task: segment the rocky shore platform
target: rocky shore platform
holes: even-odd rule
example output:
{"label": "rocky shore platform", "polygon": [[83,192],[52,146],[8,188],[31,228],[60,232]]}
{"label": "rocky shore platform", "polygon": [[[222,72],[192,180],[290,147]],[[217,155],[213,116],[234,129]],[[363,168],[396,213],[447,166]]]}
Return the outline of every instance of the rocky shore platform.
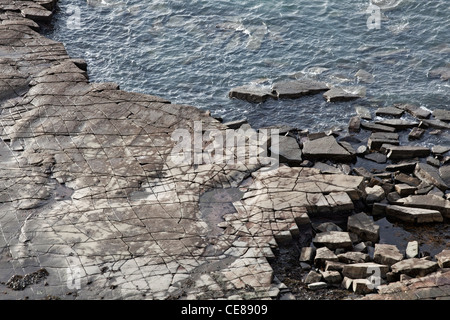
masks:
{"label": "rocky shore platform", "polygon": [[[253,130],[246,122],[225,123],[194,107],[174,104],[160,97],[123,91],[115,83],[91,83],[88,78],[86,61],[69,57],[63,45],[40,35],[39,24],[50,22],[56,0],[0,1],[0,299],[328,299],[448,299],[450,295],[450,250],[447,237],[444,246],[436,255],[422,252],[419,241],[410,241],[404,252],[393,243],[383,243],[376,220],[383,217],[419,228],[447,225],[450,217],[450,161],[448,145],[425,147],[416,143],[426,133],[449,134],[450,112],[442,109],[430,111],[411,105],[398,105],[374,111],[386,119],[372,121],[373,111],[359,107],[345,132],[334,131],[313,133],[293,128],[278,127],[279,147],[266,157],[277,157],[282,164],[267,171],[267,159],[214,163],[177,162],[170,157],[178,142],[173,139],[174,132],[182,128],[195,135],[196,123],[202,123],[202,131],[225,135],[231,129],[240,138],[242,128]],[[302,98],[305,85],[288,84],[277,91],[291,98]],[[239,157],[237,148],[230,147],[225,153],[232,159]],[[416,120],[397,118],[406,113]],[[326,88],[318,86],[313,92],[323,92]],[[371,169],[365,162],[377,164]],[[199,152],[209,147],[201,144]]]}

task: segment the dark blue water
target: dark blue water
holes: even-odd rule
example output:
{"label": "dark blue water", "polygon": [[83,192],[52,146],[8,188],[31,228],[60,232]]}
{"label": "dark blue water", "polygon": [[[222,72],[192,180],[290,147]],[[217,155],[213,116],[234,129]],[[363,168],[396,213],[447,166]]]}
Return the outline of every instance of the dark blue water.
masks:
{"label": "dark blue water", "polygon": [[[227,121],[246,117],[254,127],[277,124],[286,124],[305,129],[316,130],[347,125],[349,117],[355,114],[355,104],[373,107],[409,102],[431,109],[449,108],[450,82],[428,77],[429,70],[450,65],[450,12],[448,0],[373,0],[381,9],[381,29],[369,29],[366,23],[369,15],[366,11],[369,1],[293,0],[267,1],[237,1],[197,0],[191,1],[137,0],[59,0],[59,9],[48,36],[65,44],[71,56],[83,58],[88,62],[90,80],[98,82],[111,81],[119,84],[122,89],[158,95],[175,103],[188,104],[207,110]],[[366,97],[353,103],[326,103],[321,95],[295,100],[269,101],[263,104],[254,104],[227,98],[230,88],[254,82],[269,86],[276,80],[310,78],[323,80],[333,86],[366,87]],[[360,68],[374,75],[374,83],[362,83],[354,76]]]}

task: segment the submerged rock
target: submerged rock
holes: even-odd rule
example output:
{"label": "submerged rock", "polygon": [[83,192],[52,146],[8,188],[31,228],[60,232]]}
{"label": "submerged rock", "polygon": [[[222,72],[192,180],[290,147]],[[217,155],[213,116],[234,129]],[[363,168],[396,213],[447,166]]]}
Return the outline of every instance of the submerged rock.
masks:
{"label": "submerged rock", "polygon": [[334,87],[336,88],[332,88],[326,92],[323,95],[327,102],[337,102],[350,101],[365,97],[366,91],[365,93],[365,88],[340,88]]}
{"label": "submerged rock", "polygon": [[246,85],[237,87],[230,90],[229,95],[230,98],[235,98],[246,101],[254,103],[258,103],[265,102],[269,98],[276,98],[276,95],[273,94],[271,89],[267,87],[258,86],[254,85]]}

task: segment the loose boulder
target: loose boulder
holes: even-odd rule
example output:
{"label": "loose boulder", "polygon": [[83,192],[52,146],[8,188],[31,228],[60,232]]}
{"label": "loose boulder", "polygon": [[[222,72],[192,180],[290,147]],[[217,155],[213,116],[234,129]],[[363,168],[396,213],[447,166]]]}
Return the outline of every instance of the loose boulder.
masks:
{"label": "loose boulder", "polygon": [[404,260],[398,262],[391,266],[391,268],[394,273],[398,273],[405,274],[411,277],[423,277],[437,270],[439,267],[437,262],[425,260],[425,259],[412,258]]}
{"label": "loose boulder", "polygon": [[395,245],[383,244],[375,244],[374,258],[374,262],[381,264],[390,266],[402,260],[404,256],[403,255]]}
{"label": "loose boulder", "polygon": [[358,235],[361,240],[367,241],[378,242],[379,238],[379,226],[374,223],[373,219],[366,214],[362,212],[348,217],[347,227],[349,231],[354,233]]}

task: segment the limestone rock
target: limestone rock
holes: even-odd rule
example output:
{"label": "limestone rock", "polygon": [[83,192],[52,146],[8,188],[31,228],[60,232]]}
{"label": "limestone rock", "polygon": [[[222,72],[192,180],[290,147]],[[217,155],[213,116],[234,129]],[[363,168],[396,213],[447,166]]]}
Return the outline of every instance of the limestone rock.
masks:
{"label": "limestone rock", "polygon": [[288,81],[278,82],[273,85],[272,88],[273,91],[279,99],[285,99],[283,98],[294,99],[299,98],[306,95],[316,94],[325,91],[330,90],[326,83],[309,80],[297,80],[295,81]]}
{"label": "limestone rock", "polygon": [[314,264],[319,267],[324,266],[327,261],[333,261],[338,262],[338,257],[331,250],[326,247],[322,247],[317,249],[316,254],[314,260]]}
{"label": "limestone rock", "polygon": [[426,119],[430,117],[432,112],[424,108],[409,104],[399,104],[401,105],[396,105],[394,106],[398,108],[404,110],[409,113],[416,118],[422,119]]}
{"label": "limestone rock", "polygon": [[417,208],[406,207],[395,205],[390,205],[386,207],[386,214],[392,217],[406,222],[417,223],[424,223],[443,222],[443,218],[440,212],[436,210],[433,210]]}
{"label": "limestone rock", "polygon": [[323,278],[326,283],[333,284],[338,284],[342,282],[342,277],[339,271],[324,271],[322,272],[321,273]]}
{"label": "limestone rock", "polygon": [[417,189],[417,187],[411,186],[407,184],[396,184],[395,187],[396,192],[401,196],[399,197],[406,197],[410,195],[413,195]]}
{"label": "limestone rock", "polygon": [[437,109],[433,111],[433,116],[437,119],[443,121],[445,121],[450,122],[450,110],[442,109]]}
{"label": "limestone rock", "polygon": [[[329,231],[327,232],[323,232],[318,234],[314,237],[313,242],[315,246],[320,246],[320,247],[324,246],[332,250],[340,248],[349,249],[347,248],[352,248],[352,242],[350,236],[348,232]],[[316,256],[317,258],[317,253]]]}
{"label": "limestone rock", "polygon": [[[299,166],[302,162],[302,152],[295,138],[288,136],[280,136],[279,141],[278,150],[276,150],[278,153],[280,162],[289,164],[291,166]],[[272,153],[275,153],[271,147]]]}
{"label": "limestone rock", "polygon": [[388,119],[384,120],[380,120],[375,122],[375,124],[377,124],[385,126],[389,126],[393,127],[397,130],[403,130],[412,128],[418,125],[419,125],[419,123],[405,120],[397,119]]}
{"label": "limestone rock", "polygon": [[378,185],[373,186],[375,187],[367,187],[365,190],[366,194],[367,194],[366,198],[366,202],[369,204],[373,204],[373,203],[382,201],[385,197],[385,193],[384,189],[380,186]]}
{"label": "limestone rock", "polygon": [[374,262],[381,264],[390,266],[402,260],[404,256],[403,255],[395,245],[383,244],[375,244],[374,258]]}
{"label": "limestone rock", "polygon": [[326,92],[323,95],[327,102],[336,102],[349,101],[361,98],[365,96],[365,89],[359,88],[340,88],[334,87],[336,88],[332,88]]}
{"label": "limestone rock", "polygon": [[427,157],[430,153],[430,149],[425,147],[417,146],[401,146],[387,145],[386,148],[388,152],[387,157],[392,160],[398,160],[411,159],[417,157]]}
{"label": "limestone rock", "polygon": [[376,110],[375,113],[378,116],[387,116],[400,117],[404,112],[404,110],[394,107],[384,107]]}
{"label": "limestone rock", "polygon": [[443,191],[445,191],[449,188],[445,181],[440,177],[439,170],[438,170],[432,166],[429,165],[424,163],[418,163],[416,166],[414,174],[417,177],[423,181],[429,184],[431,184]]}
{"label": "limestone rock", "polygon": [[309,284],[317,282],[320,282],[322,278],[322,275],[319,273],[314,271],[310,271],[307,275],[304,282],[306,283],[304,284]]}
{"label": "limestone rock", "polygon": [[389,266],[375,263],[371,262],[361,263],[351,264],[345,265],[342,272],[343,276],[353,279],[365,279],[372,275],[374,270],[378,273],[381,278],[385,278],[386,274],[389,270]]}
{"label": "limestone rock", "polygon": [[335,138],[331,136],[320,138],[312,141],[308,141],[304,143],[303,150],[303,154],[306,159],[313,160],[330,160],[346,162],[350,162],[356,157],[348,151],[340,145],[338,143]]}
{"label": "limestone rock", "polygon": [[270,88],[260,86],[252,85],[243,85],[245,86],[236,87],[230,90],[229,95],[230,98],[235,98],[246,101],[254,103],[258,103],[265,102],[268,98],[272,98],[276,97],[272,92]]}
{"label": "limestone rock", "polygon": [[388,132],[373,132],[369,138],[368,143],[368,147],[372,150],[379,150],[383,144],[398,145],[399,145],[399,137],[398,133]]}
{"label": "limestone rock", "polygon": [[300,262],[313,262],[316,251],[315,248],[311,247],[303,247],[301,250],[300,256],[299,259]]}
{"label": "limestone rock", "polygon": [[360,252],[348,252],[337,255],[340,262],[348,264],[369,262],[370,258],[371,257],[367,254]]}
{"label": "limestone rock", "polygon": [[371,293],[375,291],[375,287],[373,283],[367,279],[356,279],[352,281],[352,289],[354,293],[359,294],[366,294]]}
{"label": "limestone rock", "polygon": [[399,199],[397,203],[400,205],[408,207],[428,209],[432,210],[436,210],[440,212],[445,218],[450,218],[450,201],[435,195],[427,195],[412,195],[402,199]]}
{"label": "limestone rock", "polygon": [[378,124],[367,121],[361,121],[361,127],[367,130],[369,130],[373,132],[389,132],[393,133],[397,130],[394,127],[385,125]]}
{"label": "limestone rock", "polygon": [[437,270],[439,267],[437,262],[431,261],[415,258],[403,260],[398,262],[391,266],[391,268],[394,273],[398,273],[405,274],[411,277],[423,277]]}
{"label": "limestone rock", "polygon": [[419,245],[418,241],[411,241],[409,242],[408,242],[406,250],[405,255],[407,259],[419,257]]}
{"label": "limestone rock", "polygon": [[449,249],[445,249],[440,253],[435,256],[439,265],[440,268],[450,268],[450,251]]}
{"label": "limestone rock", "polygon": [[350,232],[357,234],[359,238],[365,241],[369,241],[376,242],[379,240],[379,226],[374,223],[373,219],[366,214],[362,212],[348,217],[347,227]]}

